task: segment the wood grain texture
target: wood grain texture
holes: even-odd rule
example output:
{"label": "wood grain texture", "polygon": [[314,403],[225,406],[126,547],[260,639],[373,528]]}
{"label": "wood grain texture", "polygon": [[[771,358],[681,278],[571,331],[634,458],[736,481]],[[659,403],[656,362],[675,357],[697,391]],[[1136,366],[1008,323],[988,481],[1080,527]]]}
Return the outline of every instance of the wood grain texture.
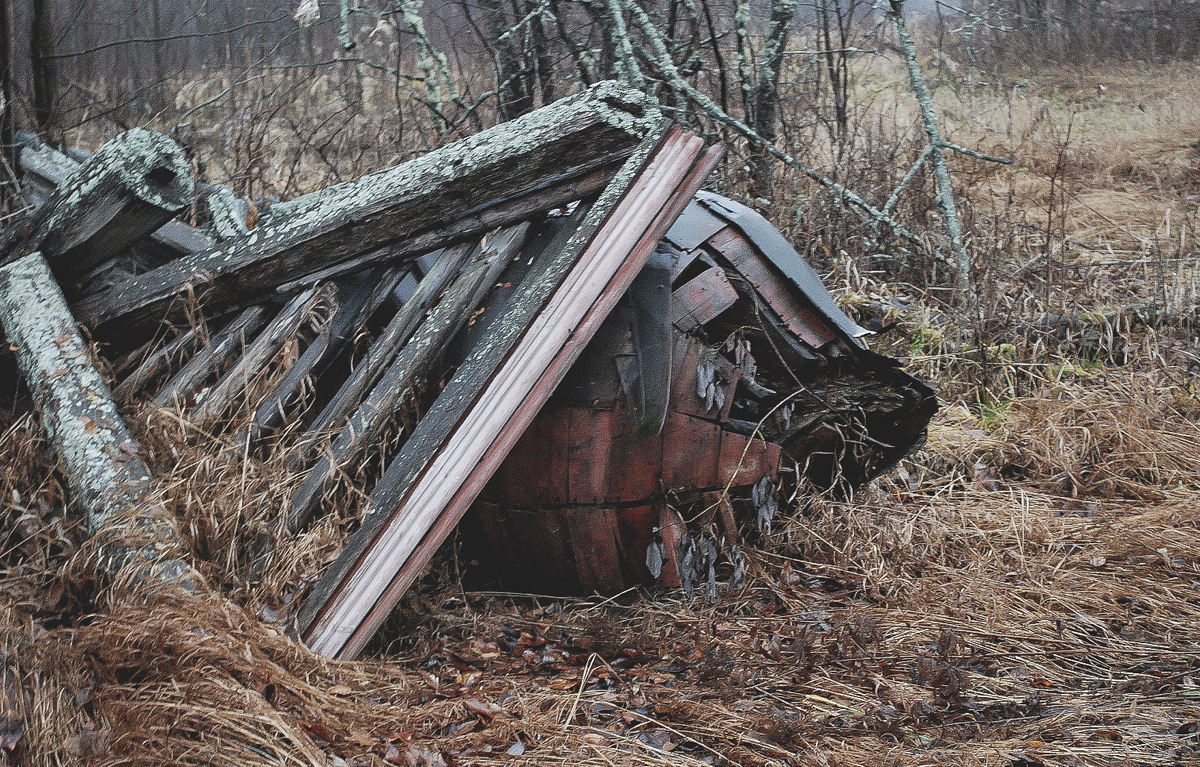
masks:
{"label": "wood grain texture", "polygon": [[450,340],[466,323],[500,273],[524,242],[528,229],[526,222],[493,233],[481,242],[463,269],[399,353],[375,386],[359,405],[330,447],[329,453],[318,460],[292,496],[288,517],[290,529],[298,530],[310,519],[322,497],[339,471],[357,459],[367,447],[379,439],[398,407],[414,391],[423,386],[433,366],[444,352]]}
{"label": "wood grain texture", "polygon": [[72,501],[82,511],[86,533],[99,539],[102,565],[112,574],[130,565],[142,576],[194,590],[199,580],[181,557],[186,549],[165,506],[148,500],[151,474],[90,354],[45,259],[36,252],[0,268],[0,324],[15,351],[22,377],[33,395],[45,429],[71,493]]}
{"label": "wood grain texture", "polygon": [[[401,459],[392,463],[372,496],[372,511],[308,602],[301,618],[307,638],[318,651],[350,657],[357,652],[485,484],[631,281],[659,239],[716,162],[711,154],[698,161],[702,142],[672,133],[659,144],[657,140],[635,155],[596,204],[571,244],[515,294],[507,312],[509,319],[463,365],[418,427]],[[386,553],[371,544],[381,534],[390,541]]]}
{"label": "wood grain texture", "polygon": [[673,291],[672,310],[674,326],[682,331],[689,332],[711,321],[736,303],[738,295],[721,267],[712,267]]}
{"label": "wood grain texture", "polygon": [[193,202],[195,189],[190,167],[180,148],[168,137],[143,129],[133,129],[113,138],[57,185],[53,193],[30,217],[8,228],[2,248],[6,262],[35,250],[41,253],[61,280],[72,281],[107,260],[129,249]]}
{"label": "wood grain texture", "polygon": [[[160,321],[181,295],[194,291],[210,310],[252,300],[287,279],[318,271],[396,241],[417,239],[423,232],[444,227],[487,208],[587,174],[627,157],[640,140],[658,127],[662,117],[644,96],[608,82],[390,169],[298,199],[264,221],[248,235],[140,275],[111,290],[83,300],[75,307],[77,316],[103,334],[103,324],[117,319],[127,331]],[[436,248],[438,244],[424,243],[413,255]]]}

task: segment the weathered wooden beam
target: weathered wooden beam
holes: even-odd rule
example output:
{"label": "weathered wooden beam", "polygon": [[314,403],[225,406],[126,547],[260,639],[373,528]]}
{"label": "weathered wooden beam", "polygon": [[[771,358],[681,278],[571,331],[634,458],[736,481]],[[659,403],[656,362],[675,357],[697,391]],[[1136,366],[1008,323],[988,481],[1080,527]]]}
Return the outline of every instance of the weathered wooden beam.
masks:
{"label": "weathered wooden beam", "polygon": [[230,359],[245,347],[247,340],[266,320],[267,310],[265,306],[254,306],[245,310],[229,322],[211,341],[209,346],[192,357],[163,387],[153,398],[153,403],[161,408],[174,405],[176,401],[185,399],[191,394]]}
{"label": "weathered wooden beam", "polygon": [[474,243],[462,243],[443,250],[430,270],[421,281],[413,294],[396,313],[345,382],[314,420],[305,436],[294,449],[289,465],[295,471],[307,465],[314,448],[335,429],[339,429],[389,367],[435,300],[439,297],[474,250]]}
{"label": "weathered wooden beam", "polygon": [[189,415],[189,420],[201,425],[210,423],[225,413],[288,340],[294,336],[309,317],[316,306],[329,300],[334,292],[331,283],[315,288],[310,288],[298,294],[289,301],[255,339],[246,348],[244,353],[216,384],[209,389],[203,398]]}
{"label": "weathered wooden beam", "polygon": [[188,164],[180,148],[168,137],[141,128],[125,132],[108,142],[70,174],[31,216],[9,229],[3,245],[3,259],[7,262],[36,250],[41,253],[61,279],[75,279],[125,251],[164,224],[194,200],[194,184]]}
{"label": "weathered wooden beam", "polygon": [[407,272],[401,269],[390,269],[379,279],[375,270],[369,270],[338,285],[337,307],[318,334],[279,382],[273,392],[257,409],[249,424],[234,441],[238,446],[256,442],[285,421],[288,409],[300,396],[306,380],[320,374],[364,325],[380,306]]}
{"label": "weathered wooden beam", "polygon": [[[22,174],[22,196],[34,207],[40,206],[52,195],[56,187],[68,178],[90,154],[81,152],[75,157],[71,157],[43,144],[35,137],[26,133],[17,133],[17,140],[20,145],[18,161]],[[149,236],[149,242],[167,257],[174,258],[203,251],[214,244],[214,240],[200,230],[173,218]],[[197,183],[197,191],[203,191],[209,188],[207,184]]]}
{"label": "weathered wooden beam", "polygon": [[86,531],[98,540],[104,568],[112,574],[132,565],[138,577],[167,582],[189,590],[198,584],[194,571],[182,559],[185,549],[167,509],[149,498],[151,475],[98,370],[44,258],[35,252],[0,268],[0,324],[15,351],[23,379],[33,395],[74,501],[83,512]]}
{"label": "weathered wooden beam", "polygon": [[738,294],[722,268],[714,266],[703,272],[674,291],[672,304],[674,325],[682,331],[687,332],[707,323],[735,304],[738,299]]}
{"label": "weathered wooden beam", "polygon": [[204,342],[204,336],[197,328],[191,327],[183,331],[156,351],[146,356],[137,367],[114,388],[113,393],[119,401],[127,401],[140,392],[154,379],[167,371],[176,361],[193,352]]}
{"label": "weathered wooden beam", "polygon": [[[302,198],[277,216],[271,216],[247,236],[163,266],[76,304],[76,314],[103,336],[109,321],[126,332],[159,322],[179,297],[194,291],[209,309],[252,301],[285,281],[322,270],[392,242],[417,239],[424,233],[446,229],[485,210],[554,187],[610,166],[628,156],[640,140],[661,123],[661,117],[644,95],[608,82],[400,165]],[[421,244],[421,253],[470,235],[461,230],[448,240],[443,235]],[[550,199],[550,207],[570,201]]]}
{"label": "weathered wooden beam", "polygon": [[310,595],[299,618],[302,636],[311,648],[326,655],[348,658],[359,652],[464,513],[623,294],[675,217],[679,214],[719,159],[719,150],[703,152],[703,140],[675,131],[647,141],[597,202],[567,248],[550,256],[530,275],[504,309],[505,319],[457,370],[373,491],[364,521]]}
{"label": "weathered wooden beam", "polygon": [[440,358],[449,342],[464,325],[495,283],[496,279],[523,245],[529,225],[522,223],[497,233],[480,244],[463,270],[395,358],[391,365],[354,413],[331,446],[329,453],[318,461],[292,496],[288,520],[290,529],[298,530],[307,523],[326,489],[339,470],[354,461],[366,447],[378,439],[399,406],[421,383],[435,361]]}

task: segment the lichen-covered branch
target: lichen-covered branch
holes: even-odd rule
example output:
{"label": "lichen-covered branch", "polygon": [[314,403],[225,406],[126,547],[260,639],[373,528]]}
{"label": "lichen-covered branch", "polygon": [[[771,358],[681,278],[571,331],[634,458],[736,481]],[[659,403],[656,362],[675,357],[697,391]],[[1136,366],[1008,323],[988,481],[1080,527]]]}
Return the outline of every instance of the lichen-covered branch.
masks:
{"label": "lichen-covered branch", "polygon": [[923,127],[929,139],[929,162],[932,169],[937,189],[936,201],[950,244],[950,251],[957,270],[957,285],[961,300],[966,306],[974,303],[970,279],[970,259],[964,245],[959,216],[955,202],[953,188],[944,150],[947,146],[941,137],[931,95],[918,60],[916,46],[909,33],[903,16],[904,0],[890,0],[890,17],[902,49],[909,73],[911,86],[919,105]]}
{"label": "lichen-covered branch", "polygon": [[22,377],[33,395],[76,506],[82,511],[86,532],[97,538],[104,568],[112,574],[131,566],[136,577],[167,583],[190,590],[196,588],[197,576],[182,559],[184,548],[167,509],[149,498],[151,475],[97,368],[44,258],[36,252],[0,268],[0,324],[15,350]]}

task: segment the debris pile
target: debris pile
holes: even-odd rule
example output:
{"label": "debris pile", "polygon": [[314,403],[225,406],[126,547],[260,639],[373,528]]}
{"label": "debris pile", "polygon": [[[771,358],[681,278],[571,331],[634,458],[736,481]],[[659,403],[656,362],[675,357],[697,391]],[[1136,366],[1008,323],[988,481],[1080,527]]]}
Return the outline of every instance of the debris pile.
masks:
{"label": "debris pile", "polygon": [[[580,94],[392,168],[271,207],[251,228],[245,204],[228,190],[195,183],[182,152],[168,137],[130,130],[89,155],[67,156],[27,138],[18,158],[32,212],[0,235],[0,321],[77,504],[113,570],[184,589],[201,588],[169,511],[146,500],[149,475],[117,404],[152,401],[215,433],[227,427],[227,415],[252,399],[254,416],[231,439],[247,454],[272,441],[291,440],[294,468],[305,472],[289,500],[285,535],[302,531],[402,420],[402,445],[367,487],[361,521],[318,581],[299,601],[291,626],[308,647],[329,657],[354,658],[461,520],[490,546],[498,567],[547,591],[610,594],[643,582],[713,592],[717,557],[738,558],[738,513],[769,529],[781,491],[806,478],[821,486],[861,485],[919,445],[937,403],[933,391],[863,345],[864,331],[837,308],[814,272],[763,218],[731,200],[700,190],[723,150],[667,123],[643,96],[603,82]],[[110,392],[75,323],[100,343],[114,379]],[[261,392],[263,374],[285,348],[295,350]],[[187,211],[200,229],[176,218]]]}

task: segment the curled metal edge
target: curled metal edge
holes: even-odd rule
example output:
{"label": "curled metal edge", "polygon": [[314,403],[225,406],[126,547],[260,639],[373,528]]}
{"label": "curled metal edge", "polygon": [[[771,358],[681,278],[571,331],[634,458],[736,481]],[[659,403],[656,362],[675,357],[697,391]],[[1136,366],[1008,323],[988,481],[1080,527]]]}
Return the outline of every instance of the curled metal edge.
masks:
{"label": "curled metal edge", "polygon": [[798,253],[777,229],[765,218],[747,206],[715,193],[703,190],[697,193],[695,200],[709,211],[743,233],[765,256],[812,304],[820,312],[842,332],[852,339],[857,339],[872,333],[853,321],[837,306],[815,270]]}

